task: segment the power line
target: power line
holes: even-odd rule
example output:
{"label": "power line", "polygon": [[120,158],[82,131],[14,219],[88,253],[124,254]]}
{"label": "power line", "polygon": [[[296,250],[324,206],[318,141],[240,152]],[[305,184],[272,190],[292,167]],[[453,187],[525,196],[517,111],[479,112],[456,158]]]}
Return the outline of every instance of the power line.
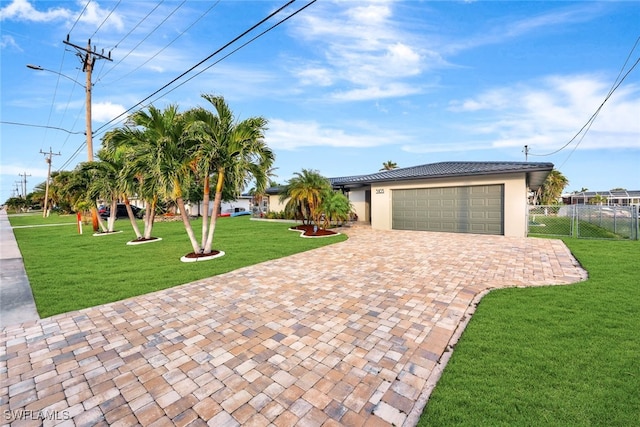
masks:
{"label": "power line", "polygon": [[107,71],[104,75],[100,76],[100,80],[102,78],[110,72],[132,53],[136,49],[143,43],[161,26],[177,11],[185,4],[186,0],[184,0],[166,17],[137,44],[116,63],[112,68]]}
{"label": "power line", "polygon": [[[181,37],[196,24],[205,16],[215,7],[220,3],[220,0],[217,0],[213,5],[202,14],[192,23],[184,30],[177,35],[174,39],[158,51],[137,67],[126,74],[108,83],[107,82],[107,86],[114,84],[118,82],[127,77],[141,68],[155,58],[166,49],[170,46]],[[115,67],[114,65],[108,72],[101,76],[98,80],[99,81]]]}
{"label": "power line", "polygon": [[111,10],[102,22],[91,36],[89,39],[94,38],[94,37],[101,28],[106,22],[113,13],[117,7],[118,7],[121,2],[121,0],[119,0],[117,4]]}
{"label": "power line", "polygon": [[[160,92],[185,75],[241,38],[295,2],[295,0],[291,0],[241,34],[189,69],[124,112],[109,121],[97,129],[94,133],[95,136],[100,133],[112,123],[120,121],[125,114]],[[280,25],[307,8],[318,0],[313,0],[307,4],[261,33],[212,64],[187,80],[188,81],[194,78],[248,44]],[[65,163],[58,170],[62,170],[74,160],[84,147],[85,143],[83,142]],[[177,88],[175,88],[167,93],[169,93]],[[167,94],[160,96],[159,99]],[[184,81],[180,86],[186,83]]]}
{"label": "power line", "polygon": [[581,142],[605,104],[617,89],[640,62],[640,56],[626,73],[620,78],[621,75],[628,62],[630,57],[640,41],[640,37],[639,36],[625,61],[623,66],[612,86],[603,101],[592,115],[580,129],[568,142],[558,149],[550,153],[544,154],[537,154],[529,153],[530,155],[540,157],[547,157],[558,153],[566,148],[582,134],[580,139],[574,148],[572,152],[576,149]]}
{"label": "power line", "polygon": [[88,0],[85,5],[83,9],[80,13],[76,19],[76,20],[69,31],[69,35],[72,32],[76,25],[79,21],[81,17],[84,13],[91,2],[91,0]]}
{"label": "power line", "polygon": [[148,17],[164,3],[164,0],[162,0],[157,4],[156,4],[154,8],[143,18],[119,41],[117,42],[113,48],[114,49],[118,48],[119,45],[140,26],[143,22],[147,20]]}
{"label": "power line", "polygon": [[71,134],[83,134],[86,132],[75,132],[71,131],[58,127],[43,125],[39,125],[22,123],[9,121],[0,121],[0,123],[5,124],[22,126],[29,127],[34,127],[50,129],[58,130]]}
{"label": "power line", "polygon": [[172,92],[206,71],[231,55],[264,35],[277,27],[302,11],[317,1],[318,0],[312,0],[312,1],[285,18],[273,25],[257,35],[238,47],[203,69],[179,84],[165,93],[160,97],[155,100],[157,100],[166,95]]}
{"label": "power line", "polygon": [[125,111],[109,121],[96,130],[96,134],[98,132],[112,123],[117,121],[126,114],[135,108],[143,104],[143,103],[168,87],[220,52],[240,39],[279,13],[284,9],[296,1],[294,0],[290,0],[285,4],[236,37],[214,52],[167,83]]}

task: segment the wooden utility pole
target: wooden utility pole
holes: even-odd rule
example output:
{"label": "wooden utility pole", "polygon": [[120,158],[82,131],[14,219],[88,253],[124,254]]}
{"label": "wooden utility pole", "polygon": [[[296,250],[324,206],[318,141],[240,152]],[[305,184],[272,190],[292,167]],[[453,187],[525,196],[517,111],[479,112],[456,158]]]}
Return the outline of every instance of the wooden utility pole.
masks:
{"label": "wooden utility pole", "polygon": [[25,172],[22,174],[17,174],[22,177],[21,184],[22,182],[22,189],[23,193],[22,197],[25,199],[26,199],[27,191],[27,176],[32,176],[30,175]]}
{"label": "wooden utility pole", "polygon": [[[83,70],[86,74],[86,84],[85,88],[86,98],[86,141],[88,153],[88,161],[93,161],[92,125],[92,72],[96,59],[104,59],[112,61],[110,51],[106,57],[103,49],[101,53],[97,53],[95,46],[91,46],[91,39],[89,39],[86,48],[74,44],[69,41],[69,35],[67,35],[67,39],[62,42],[65,44],[71,46],[76,49],[77,55],[80,59],[83,66]],[[98,223],[97,210],[94,205],[91,210],[93,230],[98,231]]]}
{"label": "wooden utility pole", "polygon": [[529,147],[528,145],[525,145],[523,151],[525,155],[525,161],[529,162],[528,161]]}
{"label": "wooden utility pole", "polygon": [[67,35],[67,39],[62,42],[65,44],[71,46],[77,50],[77,55],[80,59],[83,66],[82,70],[86,73],[86,84],[85,88],[86,96],[86,132],[88,156],[88,161],[93,161],[92,127],[92,72],[96,59],[104,59],[112,61],[110,51],[106,57],[104,54],[104,50],[100,53],[96,52],[95,46],[92,47],[90,38],[86,48],[79,46],[69,42],[69,35]]}
{"label": "wooden utility pole", "polygon": [[45,190],[45,194],[43,210],[43,218],[48,217],[48,200],[49,188],[51,172],[52,156],[55,155],[61,155],[61,153],[53,153],[51,147],[49,153],[41,151],[40,149],[40,153],[45,155],[45,160],[48,165],[48,171]]}

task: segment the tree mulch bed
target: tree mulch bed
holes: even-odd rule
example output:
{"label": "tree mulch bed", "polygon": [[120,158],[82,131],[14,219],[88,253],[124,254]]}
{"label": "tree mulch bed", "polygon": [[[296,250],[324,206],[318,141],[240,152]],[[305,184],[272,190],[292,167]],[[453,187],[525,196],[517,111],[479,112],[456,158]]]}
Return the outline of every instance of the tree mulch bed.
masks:
{"label": "tree mulch bed", "polygon": [[206,254],[202,253],[196,253],[192,252],[185,255],[186,256],[183,257],[192,259],[203,258],[211,257],[219,254],[221,252],[217,250],[212,250],[211,252]]}
{"label": "tree mulch bed", "polygon": [[329,229],[324,229],[318,228],[314,233],[314,225],[296,225],[298,226],[291,227],[290,230],[302,231],[302,236],[311,237],[322,237],[331,236],[339,234],[339,233]]}

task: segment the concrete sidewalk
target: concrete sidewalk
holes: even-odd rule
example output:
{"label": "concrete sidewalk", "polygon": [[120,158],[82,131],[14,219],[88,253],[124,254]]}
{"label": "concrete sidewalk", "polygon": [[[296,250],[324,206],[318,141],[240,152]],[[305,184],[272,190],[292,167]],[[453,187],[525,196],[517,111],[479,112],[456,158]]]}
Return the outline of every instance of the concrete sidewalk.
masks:
{"label": "concrete sidewalk", "polygon": [[0,210],[0,330],[8,326],[40,319],[35,304],[19,248],[5,210]]}

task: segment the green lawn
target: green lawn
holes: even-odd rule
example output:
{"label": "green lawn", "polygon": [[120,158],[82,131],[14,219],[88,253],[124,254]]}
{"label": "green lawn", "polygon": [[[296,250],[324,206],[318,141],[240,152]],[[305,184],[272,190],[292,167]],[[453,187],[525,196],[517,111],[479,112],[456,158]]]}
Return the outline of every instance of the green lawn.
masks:
{"label": "green lawn", "polygon": [[[18,242],[40,316],[44,317],[106,303],[175,286],[262,262],[345,240],[345,235],[316,239],[300,238],[298,232],[288,231],[289,224],[253,221],[246,217],[219,218],[214,241],[214,249],[225,251],[226,256],[205,262],[183,263],[179,258],[192,250],[182,222],[163,222],[155,224],[153,236],[162,237],[163,241],[128,247],[126,242],[136,238],[127,219],[117,221],[116,229],[124,233],[93,237],[90,226],[84,226],[84,235],[78,235],[76,227],[69,225],[13,229]],[[75,222],[75,217],[54,215],[45,219],[38,215],[9,217],[12,226]],[[195,235],[200,236],[200,220],[193,220]]]}
{"label": "green lawn", "polygon": [[589,281],[573,285],[522,289],[508,289],[493,291],[483,298],[455,350],[422,415],[420,426],[458,425],[463,426],[625,426],[638,425],[640,411],[640,242],[565,239],[567,245],[589,273]]}

